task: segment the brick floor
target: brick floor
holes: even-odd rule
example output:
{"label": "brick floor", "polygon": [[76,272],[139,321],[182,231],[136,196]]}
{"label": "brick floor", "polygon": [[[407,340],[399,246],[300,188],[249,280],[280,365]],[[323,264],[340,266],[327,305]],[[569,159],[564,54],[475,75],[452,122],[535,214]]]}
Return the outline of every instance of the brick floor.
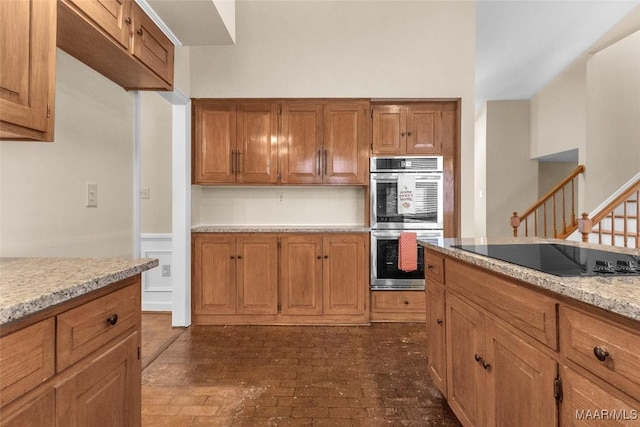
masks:
{"label": "brick floor", "polygon": [[460,425],[439,392],[428,377],[425,353],[426,338],[423,323],[377,323],[367,327],[261,326],[198,326],[187,329],[160,354],[143,372],[142,422],[144,426],[305,426],[364,426],[456,426]]}

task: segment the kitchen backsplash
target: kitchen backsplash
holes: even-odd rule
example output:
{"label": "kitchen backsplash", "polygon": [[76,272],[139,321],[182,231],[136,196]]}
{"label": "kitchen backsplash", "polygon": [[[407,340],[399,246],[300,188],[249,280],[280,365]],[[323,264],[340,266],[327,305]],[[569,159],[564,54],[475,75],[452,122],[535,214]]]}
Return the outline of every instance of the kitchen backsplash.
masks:
{"label": "kitchen backsplash", "polygon": [[192,225],[346,225],[363,225],[365,204],[364,195],[365,189],[361,187],[293,187],[278,186],[262,187],[210,187],[192,186]]}

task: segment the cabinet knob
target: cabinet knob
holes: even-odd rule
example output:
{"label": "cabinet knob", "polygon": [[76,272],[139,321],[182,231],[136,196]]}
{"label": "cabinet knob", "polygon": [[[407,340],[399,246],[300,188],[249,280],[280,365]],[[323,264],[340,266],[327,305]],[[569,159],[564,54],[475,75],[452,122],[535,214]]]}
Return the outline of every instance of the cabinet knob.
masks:
{"label": "cabinet knob", "polygon": [[317,258],[318,260],[322,259],[322,256],[318,255]]}
{"label": "cabinet knob", "polygon": [[132,22],[131,17],[127,17],[125,20],[125,22],[127,25],[131,25]]}
{"label": "cabinet knob", "polygon": [[324,259],[328,259],[330,257],[328,255],[324,255]]}
{"label": "cabinet knob", "polygon": [[404,303],[406,305],[410,304],[408,303],[410,302],[405,300]]}
{"label": "cabinet knob", "polygon": [[599,361],[603,362],[608,358],[609,354],[608,352],[599,346],[595,346],[593,350],[595,356]]}
{"label": "cabinet knob", "polygon": [[432,270],[434,267],[434,265],[430,264],[428,264],[427,267],[428,270]]}
{"label": "cabinet knob", "polygon": [[139,28],[137,32],[138,35],[143,35],[143,31],[142,28]]}
{"label": "cabinet knob", "polygon": [[490,364],[483,360],[482,362],[481,362],[484,369],[487,370],[491,368],[491,364]]}
{"label": "cabinet knob", "polygon": [[437,319],[436,322],[438,325],[442,325],[443,324],[443,320],[441,319]]}
{"label": "cabinet knob", "polygon": [[480,362],[484,359],[476,353],[474,356],[476,362]]}
{"label": "cabinet knob", "polygon": [[118,322],[118,315],[114,313],[108,318],[107,319],[107,323],[108,323],[113,326],[114,325]]}
{"label": "cabinet knob", "polygon": [[401,132],[401,136],[403,137],[407,134],[405,132]]}
{"label": "cabinet knob", "polygon": [[237,258],[238,259],[242,259],[242,256],[238,255]]}
{"label": "cabinet knob", "polygon": [[411,136],[412,134],[412,132],[407,132],[407,136]]}
{"label": "cabinet knob", "polygon": [[230,256],[230,260],[231,258],[232,260],[236,258],[234,256]]}

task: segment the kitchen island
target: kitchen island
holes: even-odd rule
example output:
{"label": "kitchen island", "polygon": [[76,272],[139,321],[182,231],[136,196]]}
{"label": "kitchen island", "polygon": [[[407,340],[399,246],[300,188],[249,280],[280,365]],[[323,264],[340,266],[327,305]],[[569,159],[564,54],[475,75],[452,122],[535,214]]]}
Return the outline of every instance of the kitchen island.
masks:
{"label": "kitchen island", "polygon": [[3,425],[77,425],[80,419],[88,425],[140,425],[140,273],[159,265],[156,259],[101,258],[0,258],[0,400]]}
{"label": "kitchen island", "polygon": [[640,422],[640,276],[635,274],[615,277],[588,275],[584,277],[560,277],[464,250],[455,246],[521,244],[559,244],[600,250],[604,249],[637,256],[640,251],[564,241],[533,239],[485,239],[445,239],[437,245],[427,242],[418,242],[425,247],[428,340],[427,349],[429,372],[461,422],[467,426],[498,425],[577,425],[591,422],[630,425]]}

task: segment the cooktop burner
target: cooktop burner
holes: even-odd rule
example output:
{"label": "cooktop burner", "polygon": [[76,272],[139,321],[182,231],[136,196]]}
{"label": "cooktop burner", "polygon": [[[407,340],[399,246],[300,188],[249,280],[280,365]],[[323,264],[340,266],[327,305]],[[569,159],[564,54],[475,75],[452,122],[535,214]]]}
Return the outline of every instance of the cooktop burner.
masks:
{"label": "cooktop burner", "polygon": [[640,256],[561,244],[488,244],[486,245],[452,245],[453,247],[536,270],[553,275],[565,277],[580,276],[633,276],[640,275]]}

